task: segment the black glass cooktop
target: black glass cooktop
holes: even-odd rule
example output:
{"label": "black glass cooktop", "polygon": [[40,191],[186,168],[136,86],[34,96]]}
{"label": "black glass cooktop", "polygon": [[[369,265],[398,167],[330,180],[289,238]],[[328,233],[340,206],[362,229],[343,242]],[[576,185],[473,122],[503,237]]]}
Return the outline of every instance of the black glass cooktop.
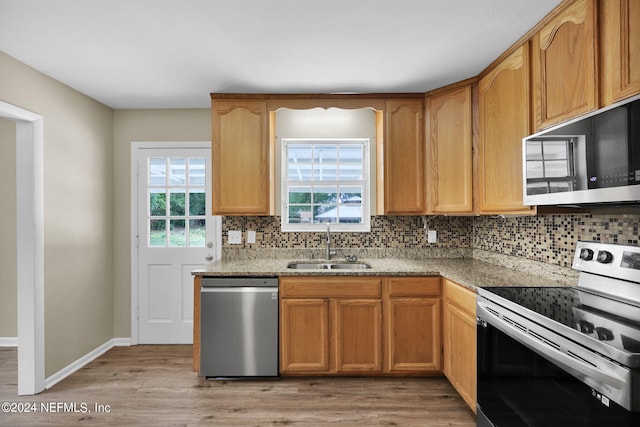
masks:
{"label": "black glass cooktop", "polygon": [[[570,287],[488,287],[483,289],[516,304],[592,338],[627,352],[634,353],[640,353],[640,322],[623,317],[619,313],[601,309],[609,306],[611,299]],[[631,310],[636,310],[640,311],[639,307],[629,306]],[[522,316],[527,317],[526,312],[519,312]]]}
{"label": "black glass cooktop", "polygon": [[580,305],[578,293],[574,288],[568,287],[490,287],[481,289],[488,291],[519,305],[565,325],[573,328],[575,324],[573,312],[573,307]]}

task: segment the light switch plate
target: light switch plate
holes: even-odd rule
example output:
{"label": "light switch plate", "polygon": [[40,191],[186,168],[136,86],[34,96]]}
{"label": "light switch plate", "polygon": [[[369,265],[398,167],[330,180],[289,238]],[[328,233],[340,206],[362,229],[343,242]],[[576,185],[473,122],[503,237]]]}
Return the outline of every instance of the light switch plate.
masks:
{"label": "light switch plate", "polygon": [[437,241],[437,231],[435,230],[428,230],[427,233],[427,237],[428,243],[436,243]]}
{"label": "light switch plate", "polygon": [[242,235],[241,231],[237,230],[229,230],[228,233],[228,243],[231,244],[241,244],[242,236]]}
{"label": "light switch plate", "polygon": [[252,230],[248,230],[250,231],[247,231],[247,243],[250,244],[255,244],[256,242],[256,231]]}

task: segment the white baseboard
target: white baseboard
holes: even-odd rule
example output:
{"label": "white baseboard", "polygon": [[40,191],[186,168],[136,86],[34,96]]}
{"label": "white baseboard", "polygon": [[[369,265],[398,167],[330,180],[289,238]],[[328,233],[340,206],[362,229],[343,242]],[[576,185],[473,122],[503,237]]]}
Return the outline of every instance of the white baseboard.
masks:
{"label": "white baseboard", "polygon": [[113,338],[97,348],[45,379],[45,388],[48,389],[52,387],[56,384],[77,371],[89,363],[102,355],[112,348],[118,346],[131,346],[131,338]]}
{"label": "white baseboard", "polygon": [[17,347],[18,345],[18,338],[16,337],[0,337],[0,347]]}

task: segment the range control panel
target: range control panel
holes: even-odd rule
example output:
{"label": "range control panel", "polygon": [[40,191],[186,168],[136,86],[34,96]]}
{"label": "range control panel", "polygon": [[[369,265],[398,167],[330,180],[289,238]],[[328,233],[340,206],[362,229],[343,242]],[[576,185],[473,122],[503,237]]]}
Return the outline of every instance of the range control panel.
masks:
{"label": "range control panel", "polygon": [[598,242],[578,241],[576,248],[572,268],[577,270],[640,283],[640,247],[636,246],[613,244],[609,244]]}

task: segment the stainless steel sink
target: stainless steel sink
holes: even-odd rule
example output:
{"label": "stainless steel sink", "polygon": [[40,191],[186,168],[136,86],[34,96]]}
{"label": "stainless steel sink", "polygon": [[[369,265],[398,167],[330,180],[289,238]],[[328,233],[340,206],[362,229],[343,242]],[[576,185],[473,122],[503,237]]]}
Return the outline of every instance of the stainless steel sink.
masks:
{"label": "stainless steel sink", "polygon": [[341,270],[353,270],[370,269],[371,267],[369,264],[361,262],[321,262],[317,263],[302,261],[300,262],[296,261],[294,262],[290,262],[287,266],[287,268],[292,269],[326,270],[332,270],[330,269]]}
{"label": "stainless steel sink", "polygon": [[329,264],[314,263],[300,262],[292,262],[287,265],[287,268],[292,269],[330,269]]}
{"label": "stainless steel sink", "polygon": [[334,263],[330,264],[330,269],[355,270],[368,269],[372,267],[368,264],[360,262],[356,262],[354,263]]}

